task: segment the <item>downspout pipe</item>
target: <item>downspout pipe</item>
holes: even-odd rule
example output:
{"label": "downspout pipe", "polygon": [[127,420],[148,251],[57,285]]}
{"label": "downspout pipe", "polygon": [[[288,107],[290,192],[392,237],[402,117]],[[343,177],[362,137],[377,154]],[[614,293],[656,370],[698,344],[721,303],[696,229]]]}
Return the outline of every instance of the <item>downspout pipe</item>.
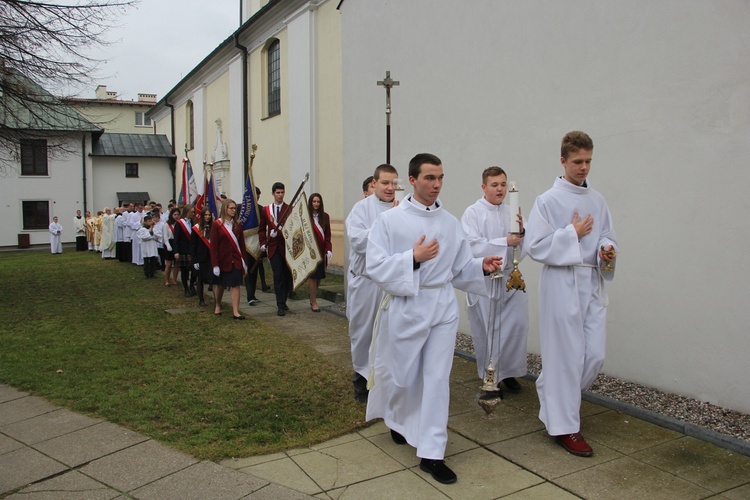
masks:
{"label": "downspout pipe", "polygon": [[168,102],[168,95],[165,99],[165,106],[170,108],[171,137],[170,143],[173,155],[170,166],[169,167],[171,172],[172,178],[172,193],[171,198],[176,200],[176,156],[174,143],[175,141],[175,110],[174,105]]}
{"label": "downspout pipe", "polygon": [[84,133],[82,137],[82,169],[83,191],[83,209],[84,215],[87,211],[87,185],[86,162],[86,133]]}
{"label": "downspout pipe", "polygon": [[243,179],[243,183],[247,176],[249,167],[249,131],[247,86],[248,84],[248,54],[247,47],[239,43],[239,33],[234,33],[235,47],[241,51],[242,67],[242,118],[243,162],[243,168],[244,174]]}

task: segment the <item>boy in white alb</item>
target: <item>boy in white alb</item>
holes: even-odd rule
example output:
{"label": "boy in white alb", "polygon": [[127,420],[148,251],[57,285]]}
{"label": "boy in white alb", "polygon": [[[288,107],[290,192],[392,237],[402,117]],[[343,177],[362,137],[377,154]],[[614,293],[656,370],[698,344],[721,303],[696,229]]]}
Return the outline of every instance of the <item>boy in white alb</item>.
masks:
{"label": "boy in white alb", "polygon": [[[493,298],[467,294],[468,312],[479,377],[483,379],[491,358],[497,379],[511,392],[519,393],[522,387],[516,378],[527,374],[528,295],[523,290],[507,289],[504,280],[496,282],[496,294]],[[482,189],[485,195],[466,210],[461,221],[475,257],[491,254],[503,256],[504,276],[508,277],[513,268],[513,247],[519,247],[519,261],[526,255],[523,246],[524,225],[520,213],[512,214],[508,205],[503,204],[507,191],[507,176],[502,168],[493,165],[482,172]],[[490,306],[492,300],[497,302],[495,310],[492,352],[488,352],[488,337]],[[514,220],[519,222],[520,234],[511,233]],[[491,278],[487,277],[488,287],[492,286]]]}
{"label": "boy in white alb", "polygon": [[144,273],[146,278],[154,278],[156,269],[158,265],[158,242],[161,238],[161,233],[157,232],[153,230],[153,220],[151,214],[146,214],[143,220],[142,227],[136,232],[136,236],[140,244]]}
{"label": "boy in white alb", "polygon": [[370,365],[369,354],[374,320],[382,294],[381,289],[367,276],[365,265],[365,256],[370,229],[379,214],[399,204],[395,199],[395,181],[398,175],[397,171],[392,165],[382,164],[375,169],[374,175],[370,177],[374,196],[365,197],[354,205],[344,223],[349,244],[349,271],[347,275],[347,316],[349,323],[349,332],[354,373],[353,377],[354,395],[355,399],[361,402],[366,402],[368,397],[367,380]]}
{"label": "boy in white alb", "polygon": [[502,257],[474,258],[460,222],[444,209],[438,197],[443,184],[443,169],[440,159],[431,154],[423,153],[414,157],[409,164],[409,180],[414,189],[398,206],[379,215],[370,231],[366,254],[366,273],[385,293],[379,312],[380,316],[379,327],[374,331],[375,339],[374,371],[367,383],[370,388],[366,419],[383,418],[395,443],[413,445],[420,460],[420,468],[441,483],[454,483],[457,475],[444,463],[450,393],[449,378],[452,365],[458,319],[458,306],[453,287],[479,294],[488,294],[483,276],[502,268]]}
{"label": "boy in white alb", "polygon": [[580,415],[581,393],[594,382],[605,359],[606,315],[607,300],[603,281],[613,279],[617,244],[610,214],[604,197],[589,186],[587,179],[592,160],[593,142],[586,133],[575,131],[567,133],[562,142],[561,157],[564,175],[556,179],[552,188],[537,198],[529,217],[526,230],[526,248],[531,258],[544,264],[540,277],[539,298],[540,338],[543,370],[536,382],[540,403],[539,417],[545,425],[548,433],[567,451],[578,456],[593,456],[593,451],[580,434]]}

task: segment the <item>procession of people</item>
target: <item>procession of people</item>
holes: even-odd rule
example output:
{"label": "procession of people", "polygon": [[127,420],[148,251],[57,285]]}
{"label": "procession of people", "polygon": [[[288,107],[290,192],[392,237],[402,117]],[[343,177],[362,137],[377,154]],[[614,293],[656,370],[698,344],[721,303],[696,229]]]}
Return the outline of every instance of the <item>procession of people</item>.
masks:
{"label": "procession of people", "polygon": [[[413,190],[403,199],[397,198],[398,169],[381,163],[363,183],[363,198],[353,206],[344,223],[348,245],[347,304],[355,400],[366,404],[366,420],[383,419],[395,444],[413,446],[421,468],[440,483],[455,483],[458,477],[445,462],[450,395],[450,378],[459,318],[459,306],[454,289],[464,290],[478,375],[494,398],[523,391],[518,379],[526,375],[529,300],[517,265],[527,256],[543,265],[539,286],[539,330],[543,370],[535,382],[540,403],[539,417],[551,438],[571,454],[589,458],[594,452],[581,433],[580,415],[581,393],[595,381],[605,359],[607,297],[604,283],[613,279],[618,246],[611,215],[604,198],[588,182],[594,143],[586,133],[574,130],[562,138],[560,160],[563,171],[549,190],[537,197],[526,220],[504,168],[490,165],[481,172],[481,197],[457,219],[439,197],[445,181],[442,161],[432,153],[419,153],[408,164],[408,180]],[[198,296],[199,306],[206,306],[204,287],[213,292],[215,316],[223,315],[222,298],[228,291],[234,320],[244,320],[240,310],[240,286],[246,285],[248,305],[256,305],[257,269],[267,257],[273,272],[276,314],[285,317],[292,288],[292,275],[286,259],[286,243],[282,229],[291,210],[285,200],[285,185],[277,181],[271,188],[273,202],[257,211],[260,254],[253,256],[246,247],[239,206],[233,199],[223,199],[217,219],[208,207],[197,213],[192,205],[177,206],[172,199],[164,212],[159,204],[129,204],[74,218],[77,250],[100,251],[102,258],[142,265],[147,279],[161,269],[165,287],[176,286],[179,273],[185,298]],[[319,264],[308,278],[310,311],[320,312],[316,294],[332,256],[331,224],[320,193],[313,193],[307,202]],[[62,228],[56,216],[49,228],[52,253],[60,253]]]}

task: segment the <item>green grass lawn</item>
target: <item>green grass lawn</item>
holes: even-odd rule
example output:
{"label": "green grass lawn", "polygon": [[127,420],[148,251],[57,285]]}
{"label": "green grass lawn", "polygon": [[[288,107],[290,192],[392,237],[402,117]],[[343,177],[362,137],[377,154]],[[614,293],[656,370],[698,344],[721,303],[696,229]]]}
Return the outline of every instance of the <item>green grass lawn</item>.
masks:
{"label": "green grass lawn", "polygon": [[180,290],[164,287],[162,279],[145,280],[140,267],[101,259],[99,254],[68,251],[60,256],[41,251],[0,253],[0,281],[5,285],[0,303],[0,381],[46,398],[51,402],[128,427],[200,458],[212,459],[245,456],[307,446],[347,432],[364,425],[364,409],[351,398],[350,373],[314,350],[295,342],[279,331],[250,318],[240,323],[205,312],[169,315],[163,310],[187,306]]}

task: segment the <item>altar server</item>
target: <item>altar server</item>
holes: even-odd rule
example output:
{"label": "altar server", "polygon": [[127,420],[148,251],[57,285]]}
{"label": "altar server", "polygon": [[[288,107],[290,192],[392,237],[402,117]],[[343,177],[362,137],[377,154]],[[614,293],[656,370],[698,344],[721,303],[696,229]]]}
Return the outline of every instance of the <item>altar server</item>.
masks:
{"label": "altar server", "polygon": [[62,252],[61,236],[63,228],[61,224],[59,224],[57,216],[53,216],[53,222],[49,226],[50,237],[51,253],[54,254],[61,254]]}
{"label": "altar server", "polygon": [[365,267],[365,256],[369,232],[378,215],[399,204],[395,199],[395,181],[398,175],[397,171],[392,165],[382,164],[375,169],[374,175],[370,177],[374,195],[364,198],[354,205],[344,223],[349,244],[349,270],[347,276],[347,316],[349,323],[349,332],[354,373],[353,377],[354,397],[361,402],[367,402],[367,379],[370,365],[369,354],[373,324],[382,293],[376,284],[367,275]]}
{"label": "altar server", "polygon": [[605,358],[605,331],[607,299],[603,281],[613,279],[617,243],[610,213],[603,195],[591,188],[587,180],[593,153],[593,140],[584,132],[572,131],[562,139],[561,159],[564,175],[556,179],[552,188],[537,198],[529,216],[526,235],[526,247],[530,257],[544,264],[540,277],[539,298],[540,337],[543,370],[536,382],[540,403],[539,417],[549,433],[566,451],[579,456],[592,456],[593,452],[580,433],[580,414],[581,392],[590,386],[597,377]]}
{"label": "altar server", "polygon": [[[496,380],[500,382],[511,392],[520,392],[521,386],[515,377],[524,376],[527,371],[528,296],[523,290],[508,290],[504,280],[496,283],[497,296],[493,298],[467,294],[468,312],[479,377],[484,378],[491,356]],[[502,168],[494,166],[484,170],[482,174],[482,189],[485,195],[466,210],[461,220],[473,253],[476,257],[492,254],[503,256],[504,264],[504,273],[506,280],[513,268],[513,248],[519,247],[519,260],[526,256],[523,247],[523,220],[520,214],[512,214],[508,205],[503,204],[507,191],[507,175]],[[488,336],[490,305],[492,300],[496,301],[492,353],[488,352]],[[520,234],[511,234],[511,221],[519,221],[521,230]],[[492,285],[491,278],[487,277],[487,287]]]}
{"label": "altar server", "polygon": [[147,279],[155,277],[155,272],[158,265],[158,241],[162,235],[158,232],[153,230],[154,222],[150,213],[147,213],[144,217],[142,227],[138,230],[136,234],[139,241],[142,255],[144,275]]}
{"label": "altar server", "polygon": [[438,198],[443,182],[443,169],[440,159],[433,155],[424,153],[414,157],[409,164],[409,181],[415,191],[398,206],[379,215],[370,231],[366,254],[366,274],[386,292],[380,307],[379,328],[374,331],[375,339],[374,367],[368,382],[370,389],[366,419],[383,418],[396,444],[408,443],[416,448],[416,455],[421,458],[420,468],[441,483],[454,483],[457,475],[444,463],[450,392],[449,381],[458,322],[458,306],[453,287],[480,294],[487,294],[483,271],[489,273],[501,268],[503,258],[496,256],[474,258],[465,234],[458,220],[446,211]]}
{"label": "altar server", "polygon": [[115,220],[116,216],[109,207],[105,207],[101,223],[101,234],[100,247],[103,259],[112,259],[116,257],[115,225]]}

